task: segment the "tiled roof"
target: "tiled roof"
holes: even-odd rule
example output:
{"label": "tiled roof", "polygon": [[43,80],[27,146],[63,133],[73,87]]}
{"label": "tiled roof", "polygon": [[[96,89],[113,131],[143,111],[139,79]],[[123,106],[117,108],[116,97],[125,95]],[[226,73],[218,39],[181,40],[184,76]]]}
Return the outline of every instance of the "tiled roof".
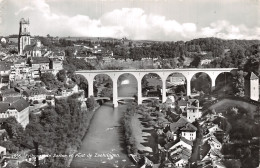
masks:
{"label": "tiled roof", "polygon": [[15,109],[19,112],[20,112],[26,108],[29,107],[29,103],[23,98],[20,98],[20,99],[12,103],[11,104],[10,108],[14,108]]}
{"label": "tiled roof", "polygon": [[182,129],[181,127],[181,131],[191,131],[192,132],[197,131],[197,129],[193,124],[189,123],[187,123]]}
{"label": "tiled roof", "polygon": [[170,142],[166,144],[165,144],[164,148],[166,149],[170,149],[172,146],[176,144],[176,142],[174,141],[172,141]]}
{"label": "tiled roof", "polygon": [[34,64],[45,63],[49,63],[50,61],[48,57],[32,57],[31,59],[31,63]]}
{"label": "tiled roof", "polygon": [[177,122],[170,124],[170,130],[173,132],[177,131],[178,129],[184,126],[188,123],[187,119],[183,118],[182,116]]}
{"label": "tiled roof", "polygon": [[190,145],[191,146],[193,146],[193,142],[186,139],[182,137],[181,136],[181,141],[182,141]]}
{"label": "tiled roof", "polygon": [[4,101],[4,102],[11,103],[16,101],[20,99],[20,97],[16,97],[10,96],[11,97],[6,97]]}
{"label": "tiled roof", "polygon": [[9,103],[7,102],[0,102],[0,113],[4,113],[8,110],[9,106]]}
{"label": "tiled roof", "polygon": [[19,95],[20,93],[15,91],[14,89],[5,89],[7,90],[2,90],[0,94],[3,95],[15,94]]}
{"label": "tiled roof", "polygon": [[46,94],[46,90],[40,87],[31,87],[33,88],[29,88],[23,91],[23,94],[27,96],[32,96],[42,94]]}

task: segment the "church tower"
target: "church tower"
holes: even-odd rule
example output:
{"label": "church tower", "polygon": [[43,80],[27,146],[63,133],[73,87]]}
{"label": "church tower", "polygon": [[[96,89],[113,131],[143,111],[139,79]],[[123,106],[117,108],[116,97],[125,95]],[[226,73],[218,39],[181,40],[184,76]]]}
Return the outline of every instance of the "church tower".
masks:
{"label": "church tower", "polygon": [[259,99],[259,79],[253,72],[249,72],[251,73],[247,73],[249,74],[245,76],[245,96],[246,96],[253,100],[258,101]]}
{"label": "church tower", "polygon": [[24,54],[23,53],[24,48],[26,45],[30,45],[31,44],[30,37],[29,24],[29,20],[30,19],[26,20],[23,18],[22,18],[19,23],[19,30],[18,45],[18,50],[20,55]]}

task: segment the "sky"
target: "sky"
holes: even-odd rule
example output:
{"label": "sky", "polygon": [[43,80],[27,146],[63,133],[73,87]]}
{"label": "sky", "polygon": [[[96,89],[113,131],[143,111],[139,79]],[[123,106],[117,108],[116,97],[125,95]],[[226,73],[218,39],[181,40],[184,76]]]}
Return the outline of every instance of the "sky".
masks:
{"label": "sky", "polygon": [[19,22],[21,18],[30,18],[30,29],[31,35],[40,35],[45,36],[49,34],[53,36],[65,37],[69,36],[74,37],[108,37],[121,38],[125,37],[133,40],[137,40],[184,41],[190,40],[195,38],[214,37],[226,39],[260,39],[260,0],[0,0],[0,36],[14,34],[18,34],[19,26]]}

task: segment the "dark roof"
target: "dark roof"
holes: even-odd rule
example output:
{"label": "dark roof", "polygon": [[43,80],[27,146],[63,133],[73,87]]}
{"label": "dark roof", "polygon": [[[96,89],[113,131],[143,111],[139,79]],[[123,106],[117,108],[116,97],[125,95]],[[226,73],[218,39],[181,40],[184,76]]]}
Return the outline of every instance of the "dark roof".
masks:
{"label": "dark roof", "polygon": [[170,130],[173,132],[177,131],[178,129],[185,126],[188,122],[185,118],[181,117],[177,122],[173,123],[170,124]]}
{"label": "dark roof", "polygon": [[17,34],[12,34],[14,35],[9,35],[9,38],[18,38],[20,36]]}
{"label": "dark roof", "polygon": [[20,97],[16,97],[10,96],[11,97],[6,97],[4,101],[4,102],[11,103],[16,101],[20,99]]}
{"label": "dark roof", "polygon": [[26,45],[24,49],[24,51],[32,51],[35,45]]}
{"label": "dark roof", "polygon": [[15,94],[19,95],[20,93],[15,91],[13,88],[11,89],[2,90],[0,94],[2,95]]}
{"label": "dark roof", "polygon": [[193,124],[189,123],[187,123],[182,129],[181,127],[181,131],[193,131],[191,132],[197,131],[197,129]]}
{"label": "dark roof", "polygon": [[46,90],[40,87],[34,87],[27,89],[23,91],[23,94],[27,96],[32,96],[42,94],[46,94]]}
{"label": "dark roof", "polygon": [[4,113],[5,112],[9,109],[15,109],[19,112],[20,112],[26,108],[29,107],[29,103],[23,98],[20,98],[15,101],[10,103],[8,102],[0,102],[0,113]]}
{"label": "dark roof", "polygon": [[31,59],[31,63],[34,64],[45,63],[49,63],[50,61],[51,60],[47,57],[32,57]]}
{"label": "dark roof", "polygon": [[2,113],[6,112],[6,111],[9,107],[9,103],[7,102],[0,102],[0,113]]}
{"label": "dark roof", "polygon": [[245,77],[245,79],[252,80],[260,79],[252,72],[248,73]]}
{"label": "dark roof", "polygon": [[176,142],[174,141],[172,141],[164,145],[165,150],[166,149],[170,149],[173,145],[175,145]]}
{"label": "dark roof", "polygon": [[21,97],[20,99],[12,103],[11,104],[10,108],[14,108],[15,109],[19,112],[20,112],[26,108],[29,107],[29,103],[23,98]]}

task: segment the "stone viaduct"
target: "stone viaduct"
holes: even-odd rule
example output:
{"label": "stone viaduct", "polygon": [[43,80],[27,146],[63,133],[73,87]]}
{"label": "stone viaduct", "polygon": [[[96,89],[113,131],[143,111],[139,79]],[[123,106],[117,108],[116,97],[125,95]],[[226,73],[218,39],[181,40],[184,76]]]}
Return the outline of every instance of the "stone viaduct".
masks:
{"label": "stone viaduct", "polygon": [[92,95],[93,95],[93,83],[95,76],[101,74],[105,74],[109,76],[112,80],[113,84],[113,101],[114,107],[118,107],[118,88],[117,83],[119,76],[123,75],[124,74],[131,74],[137,79],[138,87],[137,92],[139,93],[137,94],[138,100],[138,104],[141,104],[143,99],[142,98],[142,89],[141,82],[143,77],[148,74],[153,73],[151,74],[156,74],[161,78],[162,84],[162,102],[166,102],[166,81],[169,75],[176,73],[180,73],[181,74],[186,78],[187,90],[187,95],[191,95],[191,80],[194,75],[201,72],[205,73],[210,77],[211,81],[212,88],[214,88],[218,75],[225,72],[232,73],[230,72],[237,69],[233,68],[206,68],[202,69],[192,68],[194,69],[188,68],[190,69],[136,69],[114,70],[84,70],[76,71],[76,74],[79,74],[84,76],[88,81],[88,97]]}

